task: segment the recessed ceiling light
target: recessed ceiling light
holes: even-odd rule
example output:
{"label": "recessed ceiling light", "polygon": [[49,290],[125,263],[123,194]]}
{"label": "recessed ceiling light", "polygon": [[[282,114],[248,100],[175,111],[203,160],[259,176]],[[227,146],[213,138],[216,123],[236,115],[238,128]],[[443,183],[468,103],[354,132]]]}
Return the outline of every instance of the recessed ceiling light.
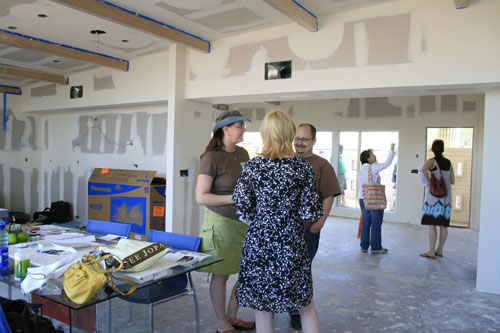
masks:
{"label": "recessed ceiling light", "polygon": [[96,35],[101,35],[106,33],[105,31],[101,30],[91,30],[90,33]]}
{"label": "recessed ceiling light", "polygon": [[47,15],[42,13],[37,15],[37,16],[41,18],[46,18],[49,16]]}
{"label": "recessed ceiling light", "polygon": [[11,30],[15,30],[18,28],[14,26],[9,26],[8,29]]}

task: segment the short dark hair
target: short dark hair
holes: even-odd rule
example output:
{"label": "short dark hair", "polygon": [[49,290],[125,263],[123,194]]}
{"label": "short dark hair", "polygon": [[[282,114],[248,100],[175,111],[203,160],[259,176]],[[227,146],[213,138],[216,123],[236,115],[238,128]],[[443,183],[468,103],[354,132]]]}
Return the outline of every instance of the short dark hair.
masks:
{"label": "short dark hair", "polygon": [[316,138],[316,134],[317,130],[316,130],[315,126],[311,125],[313,124],[305,123],[301,123],[303,124],[298,125],[298,127],[307,126],[310,128],[311,134],[312,139],[315,140]]}
{"label": "short dark hair", "polygon": [[368,163],[368,158],[370,157],[370,153],[373,153],[373,150],[371,149],[367,149],[369,150],[364,150],[360,155],[360,162],[363,164]]}
{"label": "short dark hair", "polygon": [[444,151],[444,141],[439,139],[437,139],[433,141],[431,149],[435,156],[442,156],[442,155]]}

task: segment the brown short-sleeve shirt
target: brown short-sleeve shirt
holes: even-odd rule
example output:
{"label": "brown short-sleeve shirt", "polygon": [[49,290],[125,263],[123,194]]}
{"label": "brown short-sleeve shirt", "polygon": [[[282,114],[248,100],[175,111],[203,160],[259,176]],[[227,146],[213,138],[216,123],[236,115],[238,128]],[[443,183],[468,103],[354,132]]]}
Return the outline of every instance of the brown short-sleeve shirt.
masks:
{"label": "brown short-sleeve shirt", "polygon": [[[208,152],[201,158],[200,165],[199,174],[210,175],[213,179],[211,193],[219,195],[232,195],[238,179],[244,165],[249,159],[248,152],[243,148],[236,146],[236,151],[229,153],[223,150],[217,150]],[[234,205],[225,205],[221,206],[206,206],[207,208],[216,213],[225,217],[237,220],[239,219]]]}
{"label": "brown short-sleeve shirt", "polygon": [[310,163],[316,178],[316,187],[321,201],[322,200],[331,196],[335,197],[341,194],[341,190],[334,169],[329,162],[325,159],[317,155],[311,155],[313,156],[304,159]]}

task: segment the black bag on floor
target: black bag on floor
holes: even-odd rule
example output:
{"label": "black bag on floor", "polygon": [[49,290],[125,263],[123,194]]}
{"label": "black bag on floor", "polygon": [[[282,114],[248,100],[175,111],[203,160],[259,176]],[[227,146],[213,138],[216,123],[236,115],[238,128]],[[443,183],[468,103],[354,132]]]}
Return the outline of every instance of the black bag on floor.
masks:
{"label": "black bag on floor", "polygon": [[58,223],[63,223],[67,222],[71,220],[71,214],[70,203],[63,201],[52,202],[50,209],[49,207],[45,208],[42,212],[35,212],[33,216],[33,222],[45,224]]}
{"label": "black bag on floor", "polygon": [[29,305],[26,301],[20,299],[16,300],[7,300],[2,301],[1,306],[6,318],[8,325],[13,333],[63,333],[64,331],[61,327],[55,328],[50,320],[37,314]]}
{"label": "black bag on floor", "polygon": [[50,217],[51,223],[62,223],[67,222],[71,220],[71,214],[70,205],[68,202],[62,201],[58,201],[56,202],[52,202],[50,209],[51,213]]}
{"label": "black bag on floor", "polygon": [[39,212],[35,212],[33,215],[33,222],[45,224],[49,224],[53,222],[50,219],[52,213],[50,208],[46,207],[43,211]]}

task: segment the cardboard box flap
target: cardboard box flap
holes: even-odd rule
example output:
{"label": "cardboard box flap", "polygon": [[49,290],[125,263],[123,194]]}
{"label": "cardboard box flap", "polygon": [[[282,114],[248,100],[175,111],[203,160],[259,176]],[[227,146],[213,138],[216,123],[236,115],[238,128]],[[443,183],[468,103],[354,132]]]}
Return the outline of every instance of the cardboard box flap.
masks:
{"label": "cardboard box flap", "polygon": [[152,185],[166,185],[166,180],[165,178],[161,178],[155,177],[152,182]]}
{"label": "cardboard box flap", "polygon": [[142,186],[146,186],[152,183],[155,178],[156,172],[157,171],[136,170],[106,169],[108,168],[95,168],[89,179],[89,182],[103,183],[116,184],[131,185]]}

